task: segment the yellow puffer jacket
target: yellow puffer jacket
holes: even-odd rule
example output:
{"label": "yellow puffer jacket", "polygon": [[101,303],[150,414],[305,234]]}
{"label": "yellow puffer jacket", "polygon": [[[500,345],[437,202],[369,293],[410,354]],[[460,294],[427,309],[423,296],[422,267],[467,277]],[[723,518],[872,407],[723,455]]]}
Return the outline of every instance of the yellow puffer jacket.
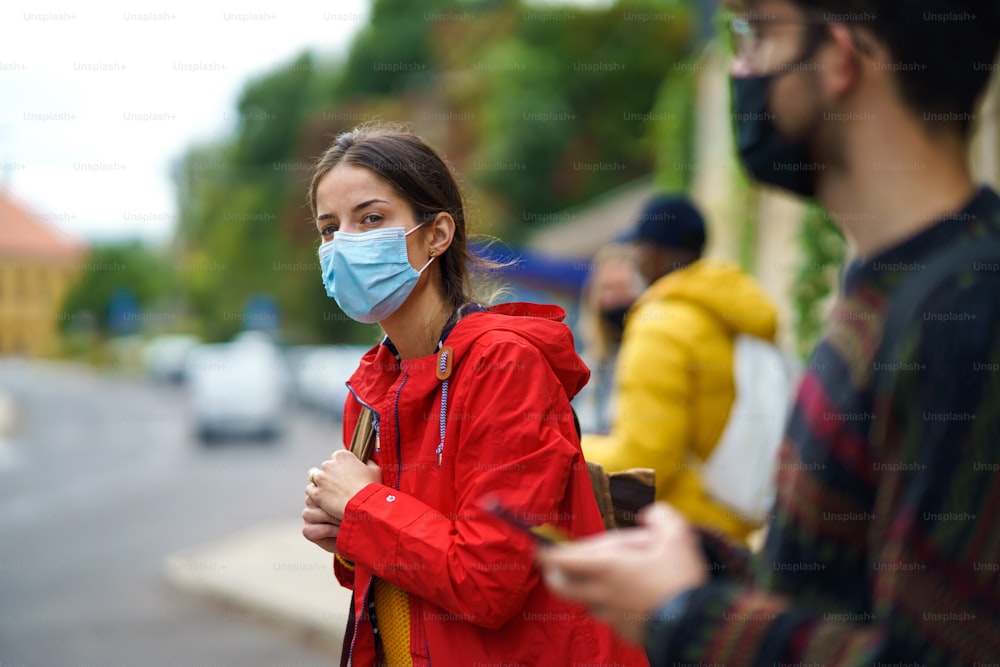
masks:
{"label": "yellow puffer jacket", "polygon": [[586,458],[600,463],[609,471],[648,466],[656,471],[657,499],[669,502],[695,524],[716,529],[742,541],[757,527],[705,494],[697,469],[713,450],[725,426],[734,397],[733,364],[734,334],[743,333],[774,341],[777,316],[776,307],[760,286],[733,263],[702,259],[655,281],[632,307],[627,319],[614,382],[616,411],[609,436],[585,434],[582,443]]}

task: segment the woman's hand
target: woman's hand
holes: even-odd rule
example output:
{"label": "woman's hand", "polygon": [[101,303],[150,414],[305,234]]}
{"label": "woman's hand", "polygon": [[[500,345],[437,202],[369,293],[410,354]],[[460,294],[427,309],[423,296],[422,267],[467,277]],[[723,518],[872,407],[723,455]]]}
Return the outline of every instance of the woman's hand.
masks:
{"label": "woman's hand", "polygon": [[641,642],[646,622],[657,609],[678,594],[707,582],[706,565],[696,535],[683,517],[666,504],[660,503],[645,509],[641,514],[639,527],[608,532],[574,542],[539,549],[537,556],[550,587],[568,599],[586,604],[595,616],[614,626],[620,635],[634,642]]}
{"label": "woman's hand", "polygon": [[340,529],[340,521],[320,508],[307,495],[306,506],[302,513],[304,524],[302,531],[303,536],[330,553],[337,554],[336,540]]}
{"label": "woman's hand", "polygon": [[380,468],[373,462],[363,463],[347,450],[339,450],[323,463],[320,469],[315,469],[312,473],[312,482],[305,489],[306,494],[316,506],[338,521],[342,520],[348,501],[358,492],[370,483],[381,483],[382,477]]}

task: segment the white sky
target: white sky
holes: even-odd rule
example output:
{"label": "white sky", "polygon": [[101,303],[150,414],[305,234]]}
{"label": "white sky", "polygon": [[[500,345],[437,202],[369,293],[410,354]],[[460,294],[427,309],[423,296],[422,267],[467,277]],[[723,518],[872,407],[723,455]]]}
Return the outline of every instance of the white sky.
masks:
{"label": "white sky", "polygon": [[[368,0],[334,0],[330,2],[178,0],[160,3],[129,3],[122,0],[97,0],[85,3],[14,1],[0,5],[0,187],[46,217],[53,226],[73,236],[89,239],[136,238],[158,241],[168,238],[173,228],[176,205],[169,168],[195,141],[219,137],[235,125],[235,102],[241,86],[250,77],[275,67],[309,46],[323,55],[341,54],[368,15]],[[130,120],[125,114],[155,114],[173,116],[165,120]],[[92,71],[84,68],[95,64],[111,71]],[[189,71],[197,63],[209,71]]]}
{"label": "white sky", "polygon": [[[321,56],[340,56],[367,19],[369,0],[286,1],[244,0],[175,0],[159,3],[130,3],[123,0],[92,0],[88,2],[8,0],[0,5],[0,188],[44,216],[51,225],[69,235],[93,241],[132,238],[156,242],[167,240],[174,229],[175,197],[170,167],[194,142],[220,137],[235,125],[235,103],[239,90],[248,78],[277,66],[309,46]],[[535,4],[609,5],[613,0],[535,0]],[[164,120],[134,120],[140,114],[167,116]]]}

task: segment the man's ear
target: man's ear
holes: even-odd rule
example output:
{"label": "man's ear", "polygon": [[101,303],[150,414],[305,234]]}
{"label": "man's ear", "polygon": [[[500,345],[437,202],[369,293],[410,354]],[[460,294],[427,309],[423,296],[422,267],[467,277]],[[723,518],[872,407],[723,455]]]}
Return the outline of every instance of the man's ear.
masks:
{"label": "man's ear", "polygon": [[424,236],[428,245],[428,256],[432,257],[442,255],[450,246],[454,237],[456,227],[456,223],[450,214],[446,212],[440,212],[436,216],[427,226],[428,230]]}
{"label": "man's ear", "polygon": [[834,100],[842,97],[857,85],[862,74],[862,55],[859,51],[855,36],[850,26],[842,24],[831,24],[829,28],[829,42],[820,59],[822,85],[827,95]]}

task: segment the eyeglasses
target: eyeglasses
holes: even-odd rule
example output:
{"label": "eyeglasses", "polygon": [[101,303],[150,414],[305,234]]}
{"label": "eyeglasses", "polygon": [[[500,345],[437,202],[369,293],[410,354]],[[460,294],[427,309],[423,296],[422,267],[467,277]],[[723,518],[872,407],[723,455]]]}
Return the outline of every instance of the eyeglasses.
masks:
{"label": "eyeglasses", "polygon": [[731,42],[735,52],[739,54],[752,52],[762,42],[762,27],[772,25],[798,25],[810,27],[814,30],[818,27],[827,25],[827,21],[805,18],[781,17],[770,15],[764,16],[736,16],[731,18],[729,22],[729,30]]}
{"label": "eyeglasses", "polygon": [[[731,51],[739,58],[744,58],[760,65],[767,71],[802,62],[809,58],[824,38],[829,22],[818,16],[794,17],[783,17],[772,15],[751,14],[732,17],[729,22],[729,35]],[[772,52],[776,50],[776,41],[765,31],[768,26],[803,26],[807,29],[797,52],[797,56],[790,61],[782,63],[772,63]]]}

